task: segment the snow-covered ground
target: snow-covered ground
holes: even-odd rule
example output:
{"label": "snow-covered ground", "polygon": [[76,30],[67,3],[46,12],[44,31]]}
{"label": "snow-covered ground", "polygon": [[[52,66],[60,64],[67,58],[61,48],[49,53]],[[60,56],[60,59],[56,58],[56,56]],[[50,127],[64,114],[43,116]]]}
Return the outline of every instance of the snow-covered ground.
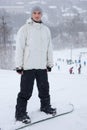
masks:
{"label": "snow-covered ground", "polygon": [[[84,66],[84,61],[85,59],[87,63],[87,54],[82,55],[82,62],[81,60],[82,67],[81,74],[78,74],[77,69],[78,64],[73,64],[75,69],[74,70],[74,74],[71,74],[70,76],[68,69],[69,69],[71,65],[67,65],[66,60],[67,59],[69,55],[69,51],[57,51],[59,52],[54,52],[54,62],[55,64],[54,68],[51,73],[48,74],[49,81],[50,83],[50,87],[51,103],[53,107],[59,106],[62,104],[72,103],[74,105],[74,109],[75,109],[73,113],[63,116],[38,124],[35,125],[28,128],[23,129],[26,130],[42,130],[46,129],[53,130],[53,129],[58,130],[87,130],[87,85],[87,64],[85,65]],[[1,70],[0,71],[0,128],[3,128],[1,130],[14,130],[9,128],[15,121],[14,117],[16,100],[17,94],[19,90],[20,80],[20,75],[18,75],[15,71]],[[36,84],[35,82],[34,87],[34,89],[33,94],[30,100],[29,99],[27,110],[29,115],[33,115],[31,113],[39,109],[40,105],[38,95]],[[78,59],[80,52],[83,52],[83,50],[76,50],[72,52],[74,53],[73,60]],[[60,64],[60,69],[58,69],[58,65]],[[84,52],[87,52],[87,49],[85,49]]]}

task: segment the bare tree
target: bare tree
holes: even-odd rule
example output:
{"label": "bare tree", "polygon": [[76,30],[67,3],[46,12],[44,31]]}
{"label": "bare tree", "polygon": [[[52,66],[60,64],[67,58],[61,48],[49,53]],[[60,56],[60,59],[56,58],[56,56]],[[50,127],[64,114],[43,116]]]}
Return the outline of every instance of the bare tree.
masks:
{"label": "bare tree", "polygon": [[8,22],[9,18],[9,17],[5,10],[0,11],[4,13],[0,13],[0,37],[1,35],[0,39],[0,43],[6,45],[8,42],[11,35],[12,28],[9,26],[9,20]]}
{"label": "bare tree", "polygon": [[9,18],[10,18],[8,14],[5,10],[1,10],[0,15],[0,68],[3,69],[12,69],[13,68],[14,54],[13,45],[11,44],[13,39],[11,39],[12,35],[13,35],[12,32],[12,27],[11,29]]}

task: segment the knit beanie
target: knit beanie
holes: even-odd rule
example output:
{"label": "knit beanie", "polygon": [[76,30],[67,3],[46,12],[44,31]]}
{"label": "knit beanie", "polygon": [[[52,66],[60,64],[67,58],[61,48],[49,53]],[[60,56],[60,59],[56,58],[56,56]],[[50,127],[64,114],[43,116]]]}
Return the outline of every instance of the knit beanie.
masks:
{"label": "knit beanie", "polygon": [[43,11],[42,11],[41,7],[37,6],[34,6],[33,8],[32,6],[31,13],[32,16],[33,12],[37,11],[41,12],[42,15]]}

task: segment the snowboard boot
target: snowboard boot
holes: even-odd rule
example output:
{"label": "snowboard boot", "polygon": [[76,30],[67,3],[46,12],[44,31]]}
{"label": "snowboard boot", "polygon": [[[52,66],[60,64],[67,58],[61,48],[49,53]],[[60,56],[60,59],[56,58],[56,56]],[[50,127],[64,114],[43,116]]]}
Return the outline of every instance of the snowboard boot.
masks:
{"label": "snowboard boot", "polygon": [[23,123],[27,124],[31,123],[31,119],[30,118],[27,114],[27,112],[24,114],[19,116],[15,116],[17,122],[18,121],[19,121]]}
{"label": "snowboard boot", "polygon": [[51,115],[55,116],[57,112],[56,113],[56,108],[52,108],[51,106],[47,107],[40,108],[40,111],[45,112],[47,114],[53,114]]}

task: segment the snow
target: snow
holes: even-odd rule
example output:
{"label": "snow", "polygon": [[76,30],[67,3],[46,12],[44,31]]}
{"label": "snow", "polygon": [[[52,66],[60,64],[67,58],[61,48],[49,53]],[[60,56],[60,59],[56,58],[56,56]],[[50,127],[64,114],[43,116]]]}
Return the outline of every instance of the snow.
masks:
{"label": "snow", "polygon": [[34,1],[28,3],[30,4],[38,4],[36,3],[46,4],[46,2],[41,0],[42,1]]}
{"label": "snow", "polygon": [[[71,65],[67,65],[65,61],[66,61],[67,58],[69,58],[70,50],[66,50],[64,51],[58,51],[54,52],[54,63],[56,64],[54,67],[54,68],[51,73],[49,71],[48,75],[50,86],[51,103],[53,107],[59,106],[60,108],[61,104],[65,104],[72,103],[74,106],[75,111],[70,114],[56,118],[53,119],[42,123],[31,126],[28,128],[23,129],[26,130],[42,130],[46,129],[53,130],[53,129],[58,130],[87,130],[87,84],[87,64],[85,67],[83,63],[84,59],[85,59],[87,63],[87,54],[81,56],[82,60],[81,62],[82,66],[82,69],[81,74],[78,74],[75,70],[74,74],[72,74],[70,75],[68,70]],[[14,71],[4,70],[0,70],[0,128],[3,128],[0,130],[13,130],[11,126],[15,121],[14,115],[15,113],[15,106],[16,102],[17,94],[19,90],[20,80],[20,75],[19,75]],[[40,105],[39,101],[38,94],[36,86],[36,82],[35,81],[33,94],[32,96],[28,103],[28,107],[27,108],[28,114],[32,117],[34,111],[39,110]],[[78,59],[79,57],[80,52],[87,52],[87,47],[86,49],[80,50],[73,50],[73,62],[74,60],[74,59]],[[57,64],[61,63],[60,64],[60,68],[58,71]],[[77,67],[74,63],[74,68],[76,67],[77,70]],[[61,58],[60,59],[60,60],[57,59]]]}
{"label": "snow", "polygon": [[57,7],[58,6],[49,5],[51,6],[47,6],[52,9],[56,9]]}

